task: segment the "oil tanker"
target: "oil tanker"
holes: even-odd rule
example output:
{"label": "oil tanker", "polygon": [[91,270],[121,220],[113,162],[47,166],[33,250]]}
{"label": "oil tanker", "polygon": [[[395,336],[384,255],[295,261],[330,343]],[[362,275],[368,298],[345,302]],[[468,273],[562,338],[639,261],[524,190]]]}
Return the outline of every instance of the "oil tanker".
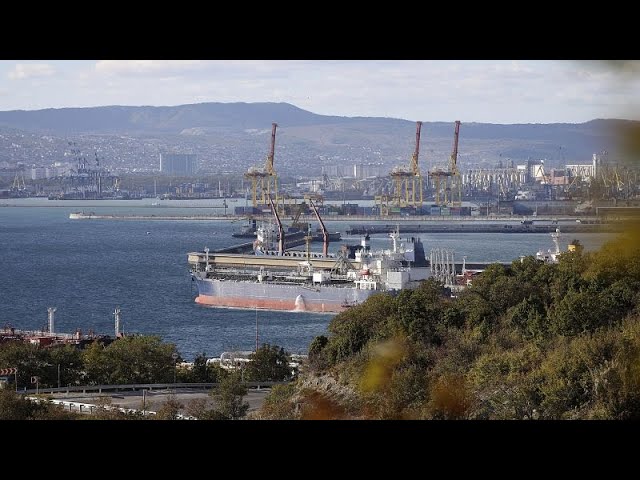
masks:
{"label": "oil tanker", "polygon": [[343,246],[337,254],[328,254],[325,247],[323,253],[311,252],[309,246],[311,238],[307,236],[306,251],[285,250],[280,243],[277,251],[264,235],[269,231],[259,231],[252,254],[193,252],[188,254],[192,278],[197,284],[198,294],[194,302],[209,306],[313,312],[337,313],[365,301],[368,297],[377,292],[396,292],[405,288],[414,288],[431,274],[427,264],[423,245],[419,238],[401,238],[398,231],[389,234],[393,245],[388,250],[371,251],[368,234],[363,237],[359,245]]}

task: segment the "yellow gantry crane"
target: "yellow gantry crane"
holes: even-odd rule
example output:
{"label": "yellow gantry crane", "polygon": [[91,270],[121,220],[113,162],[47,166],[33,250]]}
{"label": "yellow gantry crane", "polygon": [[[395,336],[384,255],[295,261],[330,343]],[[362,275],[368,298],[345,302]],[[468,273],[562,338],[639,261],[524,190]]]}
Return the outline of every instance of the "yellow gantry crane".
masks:
{"label": "yellow gantry crane", "polygon": [[[417,120],[416,125],[416,138],[415,149],[409,167],[401,166],[395,167],[390,174],[394,184],[394,192],[392,198],[394,204],[399,207],[410,206],[421,208],[423,202],[422,179],[419,167],[419,154],[420,138],[422,122]],[[383,203],[381,199],[381,212]]]}
{"label": "yellow gantry crane", "polygon": [[26,186],[23,174],[20,172],[16,172],[11,188],[12,191],[21,192],[25,190],[26,190]]}
{"label": "yellow gantry crane", "polygon": [[457,166],[458,145],[459,135],[460,121],[456,119],[455,126],[453,147],[449,161],[448,172],[437,167],[428,174],[434,180],[435,202],[438,206],[444,205],[456,207],[461,207],[461,197],[462,185],[460,172]]}
{"label": "yellow gantry crane", "polygon": [[277,124],[272,122],[271,144],[269,153],[264,168],[256,167],[250,167],[244,177],[251,180],[252,190],[252,203],[254,208],[259,205],[269,205],[271,202],[270,198],[272,193],[275,195],[275,204],[278,205],[278,196],[277,175],[274,168],[274,163],[275,143]]}

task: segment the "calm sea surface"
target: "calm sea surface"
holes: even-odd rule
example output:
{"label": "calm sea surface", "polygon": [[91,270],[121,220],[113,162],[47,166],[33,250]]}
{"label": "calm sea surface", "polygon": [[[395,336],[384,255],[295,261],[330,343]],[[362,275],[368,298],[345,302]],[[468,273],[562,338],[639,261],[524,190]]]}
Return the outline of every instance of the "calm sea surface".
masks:
{"label": "calm sea surface", "polygon": [[[47,306],[57,306],[56,329],[62,332],[74,332],[77,328],[114,335],[113,309],[120,306],[125,331],[158,335],[166,341],[175,343],[183,357],[190,360],[201,351],[210,357],[233,349],[250,350],[255,346],[256,311],[250,310],[210,308],[195,304],[196,288],[189,275],[187,253],[208,247],[212,250],[239,242],[230,235],[243,223],[231,221],[148,221],[70,220],[69,213],[80,210],[76,202],[56,202],[38,199],[29,203],[1,199],[0,204],[14,204],[0,209],[0,327],[8,324],[21,329],[39,329],[47,323]],[[452,248],[459,262],[465,254],[468,261],[510,261],[522,255],[531,255],[553,247],[549,234],[420,234],[428,255],[430,247]],[[310,342],[317,335],[324,334],[332,315],[290,312],[257,311],[260,341],[279,345],[291,352],[305,353]],[[161,210],[135,202],[98,202],[88,205],[96,214],[123,213],[147,214]],[[612,236],[605,234],[568,234],[560,242],[563,250],[571,239],[578,238],[588,250],[597,248]],[[357,243],[360,238],[343,235],[349,223],[327,221],[327,228],[332,231],[342,231],[344,242]],[[220,209],[192,209],[180,206],[168,214],[210,214]],[[389,248],[390,243],[384,235],[372,237],[372,248]],[[54,209],[44,205],[60,205]]]}

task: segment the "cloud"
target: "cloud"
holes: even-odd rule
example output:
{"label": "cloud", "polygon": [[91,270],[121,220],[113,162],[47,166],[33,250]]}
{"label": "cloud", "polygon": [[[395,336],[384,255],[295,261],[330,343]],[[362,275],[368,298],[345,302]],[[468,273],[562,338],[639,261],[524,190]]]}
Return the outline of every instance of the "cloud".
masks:
{"label": "cloud", "polygon": [[175,75],[201,69],[205,67],[206,63],[200,60],[100,60],[95,65],[95,71],[102,74],[126,76],[167,75]]}
{"label": "cloud", "polygon": [[[494,123],[525,123],[565,121],[584,121],[601,116],[606,104],[614,117],[621,104],[639,104],[635,99],[640,97],[640,61],[615,62],[526,60],[474,60],[458,61],[436,60],[141,60],[91,60],[87,61],[45,61],[55,67],[55,77],[0,83],[9,93],[2,96],[4,108],[46,107],[102,105],[176,105],[203,102],[287,102],[319,114],[355,116],[383,116],[428,121],[488,121]],[[33,61],[0,61],[4,72],[12,70],[10,78],[26,78],[39,69]]]}
{"label": "cloud", "polygon": [[55,72],[55,68],[49,64],[37,64],[33,63],[31,64],[16,64],[12,70],[8,74],[8,78],[13,80],[52,76]]}

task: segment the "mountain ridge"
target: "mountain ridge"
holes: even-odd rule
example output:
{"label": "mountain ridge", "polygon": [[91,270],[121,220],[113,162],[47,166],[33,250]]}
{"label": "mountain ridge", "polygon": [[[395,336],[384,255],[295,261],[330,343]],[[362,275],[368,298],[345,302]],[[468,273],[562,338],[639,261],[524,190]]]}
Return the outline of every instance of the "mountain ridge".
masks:
{"label": "mountain ridge", "polygon": [[[322,165],[372,162],[391,167],[409,161],[415,140],[415,121],[390,117],[349,117],[316,114],[285,102],[234,103],[209,102],[170,106],[124,106],[76,107],[55,109],[0,111],[0,132],[11,130],[26,132],[36,136],[51,135],[59,138],[59,145],[46,156],[56,160],[64,155],[62,148],[70,139],[86,150],[101,149],[104,141],[95,137],[113,138],[104,154],[119,165],[149,169],[157,162],[158,153],[164,151],[179,151],[198,154],[201,166],[207,170],[247,168],[262,161],[268,147],[268,137],[273,121],[279,124],[276,154],[279,167],[293,173],[302,170],[317,173]],[[617,119],[595,119],[581,123],[562,123],[496,124],[465,121],[461,114],[459,159],[461,167],[481,165],[485,168],[500,161],[535,159],[547,159],[549,165],[589,162],[593,153],[605,151],[612,153],[621,145],[620,134],[629,126],[640,125],[638,121]],[[447,162],[453,139],[454,122],[422,122],[421,155],[427,167]],[[0,138],[0,160],[10,164],[32,158],[42,158],[44,148],[16,154],[15,139],[7,137],[3,142]],[[134,137],[126,146],[117,138],[124,135]]]}
{"label": "mountain ridge", "polygon": [[[88,107],[69,107],[32,110],[12,110],[0,111],[0,126],[22,129],[31,131],[48,130],[60,133],[95,133],[105,127],[91,122],[91,115],[108,115],[121,122],[115,129],[125,133],[137,130],[141,133],[174,133],[186,128],[233,125],[236,121],[255,128],[263,127],[273,122],[290,126],[369,122],[382,123],[412,123],[416,121],[396,117],[342,116],[318,114],[285,102],[204,102],[171,106],[157,106],[143,105],[137,106],[115,105]],[[585,126],[608,122],[623,123],[632,123],[636,121],[612,118],[608,119],[598,118],[579,123],[562,122],[548,123],[516,123],[512,124],[469,121],[463,123],[470,127],[484,126],[499,127],[539,127],[580,125]],[[435,121],[426,121],[422,123],[436,126],[449,125],[453,122]],[[113,124],[106,127],[114,130]]]}

